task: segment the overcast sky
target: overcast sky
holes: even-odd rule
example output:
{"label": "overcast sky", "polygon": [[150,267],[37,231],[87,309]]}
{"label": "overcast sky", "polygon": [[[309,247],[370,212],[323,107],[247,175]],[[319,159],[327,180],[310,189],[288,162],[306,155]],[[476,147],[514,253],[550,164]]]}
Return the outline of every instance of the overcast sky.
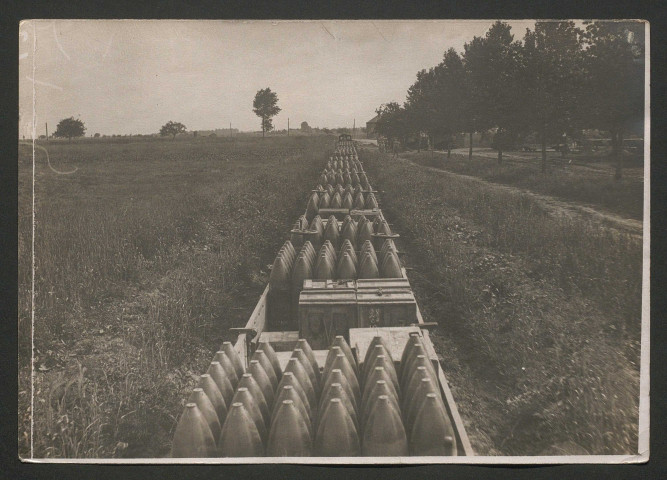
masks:
{"label": "overcast sky", "polygon": [[[260,130],[260,121],[252,111],[252,101],[257,90],[268,87],[277,93],[282,111],[273,120],[277,129],[286,128],[288,116],[293,128],[306,120],[311,126],[328,127],[352,126],[353,120],[360,126],[373,117],[378,106],[389,101],[404,102],[407,88],[414,82],[418,70],[434,66],[441,61],[444,52],[452,46],[461,53],[464,44],[476,35],[485,35],[492,21],[359,21],[271,22],[79,20],[40,20],[22,23],[20,30],[20,134],[31,137],[34,107],[37,136],[43,134],[46,121],[52,134],[59,119],[73,116],[85,121],[88,136],[96,132],[103,134],[154,133],[169,120],[183,122],[190,131],[232,127],[244,130]],[[533,21],[511,21],[514,38],[522,38],[526,28],[534,25]]]}

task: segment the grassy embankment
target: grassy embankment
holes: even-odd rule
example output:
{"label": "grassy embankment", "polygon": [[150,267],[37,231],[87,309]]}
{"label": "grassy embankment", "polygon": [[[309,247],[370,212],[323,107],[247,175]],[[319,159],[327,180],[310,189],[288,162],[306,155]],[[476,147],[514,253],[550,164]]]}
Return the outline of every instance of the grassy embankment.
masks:
{"label": "grassy embankment", "polygon": [[[172,433],[184,399],[222,341],[229,338],[227,328],[244,325],[267,280],[266,270],[296,217],[304,211],[305,199],[324,160],[323,150],[332,142],[324,137],[313,138],[229,139],[157,139],[132,142],[94,141],[46,144],[54,168],[65,172],[79,167],[73,175],[58,175],[48,168],[43,152],[37,151],[35,261],[35,457],[83,457],[162,456],[168,453]],[[19,232],[19,452],[29,456],[30,409],[31,148],[20,147],[19,196],[20,219]]]}
{"label": "grassy embankment", "polygon": [[568,219],[548,216],[530,196],[488,188],[476,181],[436,174],[410,163],[366,151],[361,155],[374,186],[383,191],[381,207],[402,237],[408,264],[416,269],[409,275],[427,320],[439,321],[436,345],[477,453],[518,455],[585,453],[605,454],[636,453],[637,443],[641,285],[641,240]]}
{"label": "grassy embankment", "polygon": [[643,215],[643,189],[642,168],[635,165],[627,167],[625,177],[620,181],[614,181],[612,167],[603,168],[595,163],[588,166],[579,164],[556,167],[550,164],[549,173],[541,173],[539,159],[535,158],[518,161],[506,158],[503,165],[498,165],[497,159],[473,155],[472,160],[466,155],[453,153],[448,161],[444,153],[412,152],[404,155],[417,163],[438,168],[455,173],[478,177],[491,182],[519,187],[539,194],[552,196],[563,200],[589,204],[629,218],[641,220]]}

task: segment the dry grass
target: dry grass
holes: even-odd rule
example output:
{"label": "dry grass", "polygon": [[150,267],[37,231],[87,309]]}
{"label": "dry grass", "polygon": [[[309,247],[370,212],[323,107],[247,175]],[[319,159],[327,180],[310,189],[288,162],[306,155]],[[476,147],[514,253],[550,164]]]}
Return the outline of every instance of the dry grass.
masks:
{"label": "dry grass", "polygon": [[376,187],[384,191],[382,207],[404,239],[408,263],[416,268],[411,280],[427,317],[439,321],[441,338],[439,348],[459,406],[478,453],[538,455],[568,445],[569,453],[585,452],[599,454],[636,453],[639,388],[639,345],[641,290],[641,241],[582,222],[550,217],[529,196],[485,187],[474,181],[434,174],[414,165],[365,152],[362,158]]}
{"label": "dry grass", "polygon": [[[161,456],[167,454],[175,419],[182,407],[181,402],[221,341],[228,338],[227,328],[244,324],[263,287],[266,275],[261,269],[268,265],[302,206],[323,159],[323,151],[330,140],[324,137],[257,139],[190,139],[58,143],[47,145],[53,166],[64,171],[79,167],[74,175],[56,175],[39,156],[36,181],[35,367],[35,457],[94,457]],[[19,188],[19,245],[20,455],[29,455],[31,226],[30,209],[30,150],[21,148]]]}
{"label": "dry grass", "polygon": [[[467,155],[453,154],[448,161],[446,155],[423,152],[408,155],[411,159],[418,163],[439,168],[456,173],[479,177],[488,181],[515,186],[540,194],[552,196],[564,200],[590,204],[630,218],[641,220],[643,215],[643,191],[642,168],[635,165],[627,169],[625,177],[620,181],[613,180],[613,171],[608,165],[590,164],[589,166],[565,164],[559,167],[551,165],[547,174],[541,172],[538,158],[522,161],[505,160],[504,165],[498,165],[497,159],[473,155],[472,161]],[[555,162],[561,162],[559,157]]]}

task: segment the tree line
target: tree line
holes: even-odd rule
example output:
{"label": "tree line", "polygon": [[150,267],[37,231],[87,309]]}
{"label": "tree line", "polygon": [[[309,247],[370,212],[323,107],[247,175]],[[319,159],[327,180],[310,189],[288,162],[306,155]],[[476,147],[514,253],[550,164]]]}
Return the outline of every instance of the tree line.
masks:
{"label": "tree line", "polygon": [[494,131],[494,147],[498,152],[498,162],[502,164],[503,152],[528,135],[536,135],[541,146],[541,169],[546,172],[548,144],[562,139],[564,135],[578,139],[583,129],[595,129],[609,133],[616,167],[615,177],[620,179],[622,170],[622,142],[627,131],[643,121],[644,107],[644,24],[640,22],[619,22],[607,21],[585,22],[581,28],[571,21],[537,21],[533,30],[527,29],[522,40],[516,40],[508,23],[498,21],[481,37],[477,36],[465,45],[461,55],[452,47],[444,53],[443,59],[437,66],[419,71],[416,80],[408,89],[406,101],[402,106],[395,102],[383,104],[376,111],[379,115],[376,131],[390,139],[406,140],[410,136],[425,134],[430,138],[444,137],[449,159],[455,135],[464,133],[470,136],[470,158],[472,154],[472,139],[475,132]]}

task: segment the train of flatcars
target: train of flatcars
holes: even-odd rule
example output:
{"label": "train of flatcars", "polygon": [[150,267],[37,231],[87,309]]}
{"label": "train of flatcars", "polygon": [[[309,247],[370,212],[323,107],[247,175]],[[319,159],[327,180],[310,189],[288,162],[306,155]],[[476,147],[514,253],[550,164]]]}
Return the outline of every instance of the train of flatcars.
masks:
{"label": "train of flatcars", "polygon": [[173,436],[171,457],[190,458],[213,457],[384,457],[473,455],[471,447],[401,261],[395,235],[384,216],[350,136],[340,136],[328,158],[317,185],[308,198],[305,213],[298,218],[273,263],[268,284],[245,327],[231,329],[239,333],[236,343],[224,342],[189,397]]}

